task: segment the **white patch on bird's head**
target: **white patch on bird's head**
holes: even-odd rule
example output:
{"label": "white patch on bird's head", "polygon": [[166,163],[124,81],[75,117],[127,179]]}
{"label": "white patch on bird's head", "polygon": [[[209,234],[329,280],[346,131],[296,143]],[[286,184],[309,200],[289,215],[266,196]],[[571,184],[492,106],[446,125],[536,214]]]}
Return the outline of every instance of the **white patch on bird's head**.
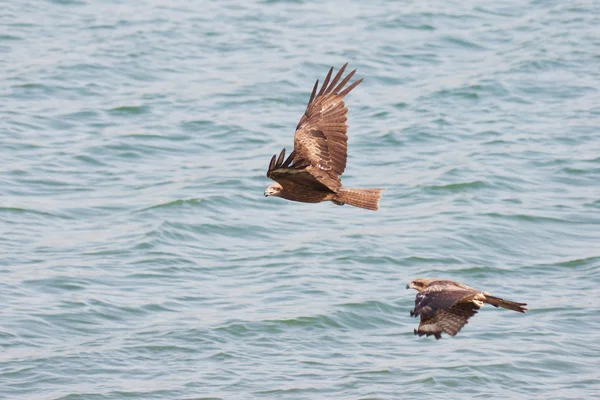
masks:
{"label": "white patch on bird's head", "polygon": [[264,192],[265,197],[272,196],[279,197],[281,192],[283,189],[281,185],[277,183],[273,183],[275,184],[270,185]]}
{"label": "white patch on bird's head", "polygon": [[420,279],[416,279],[412,281],[405,287],[408,289],[414,289],[420,292],[421,291],[424,289],[425,289],[426,285],[423,284]]}
{"label": "white patch on bird's head", "polygon": [[417,278],[410,282],[406,287],[406,289],[414,289],[420,292],[428,287],[430,283],[439,280],[438,278]]}

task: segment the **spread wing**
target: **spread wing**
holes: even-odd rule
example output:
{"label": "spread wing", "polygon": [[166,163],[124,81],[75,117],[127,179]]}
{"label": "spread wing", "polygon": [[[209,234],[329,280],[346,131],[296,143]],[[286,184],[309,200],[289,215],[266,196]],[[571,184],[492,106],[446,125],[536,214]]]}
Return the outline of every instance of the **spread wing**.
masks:
{"label": "spread wing", "polygon": [[333,191],[337,191],[341,186],[341,181],[339,177],[345,171],[347,156],[347,127],[346,123],[348,110],[344,102],[344,97],[364,79],[359,79],[349,86],[344,88],[356,71],[355,69],[339,82],[347,66],[347,62],[330,81],[333,70],[333,66],[329,71],[318,93],[317,92],[319,81],[316,81],[305,112],[297,126],[294,141],[295,162],[301,162],[308,161],[311,167],[307,171],[314,175],[316,179]]}
{"label": "spread wing", "polygon": [[267,177],[274,180],[290,191],[293,191],[295,187],[300,186],[308,187],[320,190],[330,191],[330,189],[322,183],[312,174],[308,170],[310,166],[307,161],[295,162],[295,152],[293,152],[285,159],[285,153],[286,151],[284,147],[279,156],[273,155],[267,173]]}
{"label": "spread wing", "polygon": [[445,332],[453,337],[468,323],[468,319],[477,313],[479,306],[472,302],[454,304],[456,305],[447,310],[439,310],[434,316],[421,314],[420,323],[418,329],[415,329],[414,333],[420,336],[426,335],[427,336],[434,335],[437,339],[441,339],[441,333]]}
{"label": "spread wing", "polygon": [[469,318],[476,314],[482,303],[483,296],[479,291],[460,289],[452,290],[434,291],[426,290],[417,294],[415,301],[415,309],[411,312],[411,316],[421,316],[419,327],[414,333],[420,336],[427,335],[427,336],[434,335],[438,340],[441,336],[441,332],[445,332],[452,336],[456,335],[468,321]]}

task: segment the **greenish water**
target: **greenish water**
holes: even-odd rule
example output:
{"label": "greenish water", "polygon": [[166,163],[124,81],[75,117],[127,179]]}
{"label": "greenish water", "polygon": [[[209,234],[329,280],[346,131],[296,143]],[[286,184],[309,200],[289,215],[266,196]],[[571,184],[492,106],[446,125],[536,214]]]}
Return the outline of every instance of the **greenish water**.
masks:
{"label": "greenish water", "polygon": [[[600,395],[599,357],[600,299],[600,8],[595,1],[439,1],[344,1],[321,4],[306,1],[210,2],[25,1],[4,2],[0,19],[0,303],[0,399],[414,399],[431,398],[590,399]],[[303,111],[315,79],[347,61],[365,80],[349,97],[349,154],[345,186],[387,187],[378,213],[327,204],[310,205],[263,197],[270,156],[292,146],[293,131]],[[488,307],[475,316],[457,337],[438,340],[413,336],[417,321],[409,316],[415,292],[403,289],[412,278],[437,276],[453,279],[530,306],[526,315]]]}

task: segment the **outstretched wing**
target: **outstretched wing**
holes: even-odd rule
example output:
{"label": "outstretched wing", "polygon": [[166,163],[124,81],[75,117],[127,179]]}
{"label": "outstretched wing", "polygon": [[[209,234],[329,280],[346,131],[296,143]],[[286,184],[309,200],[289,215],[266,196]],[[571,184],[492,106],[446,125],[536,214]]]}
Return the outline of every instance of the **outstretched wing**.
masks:
{"label": "outstretched wing", "polygon": [[347,62],[330,81],[333,70],[333,66],[329,71],[318,93],[317,92],[319,81],[316,81],[305,112],[296,129],[294,143],[295,161],[308,161],[313,168],[308,169],[317,179],[331,190],[336,191],[341,187],[341,181],[339,177],[345,171],[347,156],[347,127],[346,123],[348,110],[344,102],[344,97],[360,83],[363,79],[358,80],[344,88],[356,71],[355,69],[339,82],[347,66]]}
{"label": "outstretched wing", "polygon": [[456,303],[474,294],[472,291],[461,289],[456,290],[445,290],[437,291],[425,290],[417,294],[415,300],[415,309],[411,313],[411,315],[419,315],[423,314],[434,316],[438,310],[447,310]]}
{"label": "outstretched wing", "polygon": [[453,337],[468,323],[468,319],[476,314],[479,307],[476,303],[470,302],[461,302],[456,304],[447,310],[439,310],[433,315],[421,314],[419,327],[413,332],[421,336],[425,335],[427,336],[434,335],[437,339],[441,339],[441,333],[445,332]]}
{"label": "outstretched wing", "polygon": [[327,186],[322,183],[307,170],[310,168],[308,161],[295,162],[295,154],[294,150],[286,159],[285,154],[286,151],[284,147],[278,158],[275,154],[271,159],[267,173],[267,177],[274,180],[291,191],[294,187],[303,186],[326,191],[330,190]]}
{"label": "outstretched wing", "polygon": [[469,318],[476,314],[481,305],[482,294],[476,291],[459,288],[453,290],[448,290],[436,291],[426,290],[417,294],[415,301],[415,309],[411,312],[411,316],[420,316],[420,324],[415,334],[428,336],[433,335],[438,339],[441,337],[441,333],[445,332],[452,336],[456,335],[467,323]]}

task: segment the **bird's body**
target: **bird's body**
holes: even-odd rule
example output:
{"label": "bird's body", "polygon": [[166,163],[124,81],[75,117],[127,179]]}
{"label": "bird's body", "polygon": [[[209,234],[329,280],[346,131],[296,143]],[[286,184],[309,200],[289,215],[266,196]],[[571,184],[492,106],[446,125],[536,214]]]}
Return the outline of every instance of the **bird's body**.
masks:
{"label": "bird's body", "polygon": [[312,187],[308,188],[303,185],[290,181],[284,186],[282,186],[277,196],[288,200],[307,203],[316,203],[331,200],[336,193],[328,189],[320,189]]}
{"label": "bird's body", "polygon": [[501,307],[523,313],[527,312],[526,303],[517,303],[493,296],[485,292],[454,281],[439,279],[428,279],[420,278],[412,281],[407,285],[407,289],[411,288],[418,291],[415,301],[415,309],[411,312],[411,316],[420,316],[419,328],[414,330],[415,335],[426,336],[434,335],[439,340],[443,331],[454,337],[467,323],[469,318],[477,313],[484,303],[490,304],[496,307]]}
{"label": "bird's body", "polygon": [[348,111],[343,98],[363,80],[360,79],[345,87],[356,71],[351,72],[340,81],[346,67],[346,63],[331,80],[332,67],[317,94],[319,80],[315,84],[306,110],[297,127],[294,139],[294,150],[286,160],[284,148],[278,156],[273,156],[266,175],[277,182],[265,189],[265,196],[281,197],[288,200],[309,203],[318,203],[324,201],[331,201],[339,205],[347,204],[377,211],[383,189],[359,189],[343,188],[340,177],[345,170],[347,155],[347,115]]}

